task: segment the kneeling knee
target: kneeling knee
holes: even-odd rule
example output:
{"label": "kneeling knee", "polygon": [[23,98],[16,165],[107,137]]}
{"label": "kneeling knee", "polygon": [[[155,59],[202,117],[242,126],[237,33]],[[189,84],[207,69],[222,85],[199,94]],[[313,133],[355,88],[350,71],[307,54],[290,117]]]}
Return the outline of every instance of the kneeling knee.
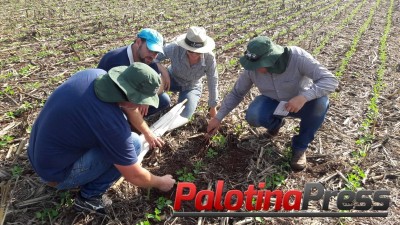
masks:
{"label": "kneeling knee", "polygon": [[245,119],[251,127],[252,126],[260,126],[258,119],[258,115],[250,112],[248,110],[245,117]]}

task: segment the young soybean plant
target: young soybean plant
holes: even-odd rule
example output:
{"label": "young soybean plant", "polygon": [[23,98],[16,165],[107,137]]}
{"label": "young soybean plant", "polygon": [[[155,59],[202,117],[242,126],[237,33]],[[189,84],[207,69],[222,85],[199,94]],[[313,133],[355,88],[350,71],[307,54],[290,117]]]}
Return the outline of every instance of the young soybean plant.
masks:
{"label": "young soybean plant", "polygon": [[211,140],[214,146],[218,149],[224,149],[226,145],[227,142],[225,136],[221,135],[223,134],[217,133],[219,134],[214,135]]}

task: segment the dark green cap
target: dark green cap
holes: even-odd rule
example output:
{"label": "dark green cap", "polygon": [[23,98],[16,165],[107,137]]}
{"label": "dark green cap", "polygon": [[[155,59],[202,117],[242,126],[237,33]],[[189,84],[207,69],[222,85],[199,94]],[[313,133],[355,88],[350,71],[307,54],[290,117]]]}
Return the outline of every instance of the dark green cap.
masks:
{"label": "dark green cap", "polygon": [[271,41],[268,37],[264,36],[260,36],[253,39],[248,43],[246,52],[240,59],[241,65],[247,70],[255,70],[259,68],[266,67],[271,67],[278,59],[284,51],[283,47]]}
{"label": "dark green cap", "polygon": [[151,67],[146,64],[138,62],[134,62],[131,66],[121,66],[112,68],[108,73],[98,77],[95,81],[94,85],[95,93],[99,99],[105,102],[120,102],[129,101],[138,104],[144,104],[158,107],[159,101],[157,92],[161,82],[160,77]]}

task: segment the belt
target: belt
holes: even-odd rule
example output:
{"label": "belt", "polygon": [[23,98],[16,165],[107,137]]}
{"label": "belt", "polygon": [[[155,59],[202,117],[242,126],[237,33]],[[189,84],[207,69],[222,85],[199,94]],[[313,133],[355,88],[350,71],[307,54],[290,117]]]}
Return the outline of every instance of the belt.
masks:
{"label": "belt", "polygon": [[56,182],[47,182],[46,184],[51,187],[55,187],[60,183]]}

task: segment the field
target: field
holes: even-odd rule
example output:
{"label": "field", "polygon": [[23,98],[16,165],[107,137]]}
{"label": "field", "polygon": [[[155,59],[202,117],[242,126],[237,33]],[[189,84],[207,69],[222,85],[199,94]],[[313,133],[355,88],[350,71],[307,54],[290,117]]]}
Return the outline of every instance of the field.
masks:
{"label": "field", "polygon": [[[32,0],[1,0],[0,23],[0,178],[1,185],[0,224],[6,224],[311,224],[400,224],[399,167],[400,152],[400,1],[396,0],[285,0],[280,1],[230,0],[150,1],[122,0],[118,1]],[[244,120],[246,106],[260,93],[253,88],[241,104],[225,118],[219,134],[206,143],[203,138],[207,123],[207,90],[205,90],[195,116],[188,125],[165,135],[166,147],[149,152],[142,165],[158,176],[170,172],[177,180],[194,182],[198,189],[214,189],[217,180],[225,180],[225,191],[234,189],[245,190],[249,184],[265,182],[268,189],[302,190],[307,182],[319,182],[330,190],[390,190],[389,217],[328,218],[184,218],[172,217],[175,189],[165,193],[152,189],[138,188],[124,181],[113,186],[106,194],[113,202],[106,217],[93,214],[77,213],[70,207],[77,190],[62,192],[42,184],[30,165],[26,153],[26,145],[31,127],[47,98],[56,87],[79,70],[95,67],[105,52],[131,43],[140,29],[150,27],[160,31],[168,43],[192,25],[204,26],[215,41],[219,75],[219,88],[221,99],[231,89],[242,68],[238,61],[250,39],[259,35],[267,35],[281,45],[296,45],[305,49],[337,76],[340,82],[338,90],[330,95],[330,107],[326,120],[308,150],[308,168],[301,172],[293,172],[288,165],[291,136],[298,131],[299,120],[289,118],[278,136],[272,139],[266,137],[264,128],[249,127]],[[183,205],[183,211],[195,211],[192,202]],[[315,203],[310,209],[320,208],[320,203]],[[171,96],[176,104],[176,95]],[[156,117],[147,122],[155,122]]]}

